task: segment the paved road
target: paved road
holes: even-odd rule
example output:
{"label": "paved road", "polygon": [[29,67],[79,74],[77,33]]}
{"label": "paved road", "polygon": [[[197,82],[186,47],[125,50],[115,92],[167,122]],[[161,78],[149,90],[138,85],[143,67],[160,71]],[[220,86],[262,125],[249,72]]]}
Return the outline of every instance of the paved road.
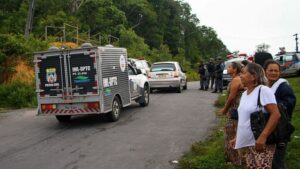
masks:
{"label": "paved road", "polygon": [[189,89],[180,94],[169,92],[158,92],[151,94],[150,103],[149,107],[141,108],[136,103],[123,111],[120,121],[113,123],[107,122],[102,116],[84,116],[72,118],[72,121],[68,124],[63,125],[58,123],[54,117],[35,116],[35,110],[31,109],[24,109],[8,113],[0,113],[0,168],[3,169],[171,169],[175,167],[169,162],[178,159],[188,150],[193,142],[204,139],[207,135],[209,131],[216,123],[213,104],[218,96],[209,92],[199,91],[197,82],[193,82],[188,84]]}

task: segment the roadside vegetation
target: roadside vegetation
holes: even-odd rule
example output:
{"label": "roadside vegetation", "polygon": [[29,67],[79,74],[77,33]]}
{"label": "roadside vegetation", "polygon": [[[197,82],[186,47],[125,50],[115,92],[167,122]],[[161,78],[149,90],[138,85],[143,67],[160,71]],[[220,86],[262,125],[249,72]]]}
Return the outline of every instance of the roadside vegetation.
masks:
{"label": "roadside vegetation", "polygon": [[[224,156],[224,136],[223,134],[224,118],[217,113],[218,118],[220,122],[218,126],[214,129],[212,133],[205,141],[199,142],[194,143],[191,147],[190,151],[185,154],[179,162],[178,169],[204,169],[208,168],[221,169],[234,169],[238,167],[227,165]],[[297,103],[293,115],[292,123],[296,129],[292,137],[292,141],[288,145],[288,150],[286,158],[287,164],[287,168],[296,169],[300,168],[300,133],[300,85],[299,87],[300,81],[300,77],[287,78],[295,93],[297,98]],[[218,109],[222,107],[225,101],[225,96],[220,95],[218,99],[215,104]]]}

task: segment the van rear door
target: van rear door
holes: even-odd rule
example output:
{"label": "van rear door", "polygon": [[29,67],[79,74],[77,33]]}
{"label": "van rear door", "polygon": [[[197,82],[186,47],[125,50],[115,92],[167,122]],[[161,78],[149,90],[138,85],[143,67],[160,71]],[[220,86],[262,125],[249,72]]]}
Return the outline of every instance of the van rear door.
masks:
{"label": "van rear door", "polygon": [[68,76],[69,80],[70,94],[74,96],[99,95],[98,94],[98,86],[97,69],[96,54],[97,53],[88,51],[84,52],[80,51],[82,52],[75,52],[69,53],[68,57],[67,58]]}
{"label": "van rear door", "polygon": [[40,97],[62,97],[63,93],[64,86],[66,85],[65,80],[64,74],[65,70],[64,63],[64,57],[62,53],[58,53],[44,54],[39,54],[36,60],[37,64],[36,70],[37,72],[37,81],[39,82],[37,87],[39,94]]}

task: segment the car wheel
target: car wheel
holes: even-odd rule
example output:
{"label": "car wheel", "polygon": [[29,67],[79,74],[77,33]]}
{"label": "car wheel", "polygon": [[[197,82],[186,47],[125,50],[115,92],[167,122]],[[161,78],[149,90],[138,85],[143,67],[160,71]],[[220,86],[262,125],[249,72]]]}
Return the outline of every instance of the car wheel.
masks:
{"label": "car wheel", "polygon": [[70,121],[71,117],[71,115],[56,115],[56,119],[61,123],[65,123]]}
{"label": "car wheel", "polygon": [[150,96],[149,91],[150,93],[149,88],[147,85],[145,85],[143,91],[142,100],[143,101],[139,103],[140,105],[140,106],[144,107],[148,105],[149,104]]}
{"label": "car wheel", "polygon": [[187,81],[183,87],[183,90],[187,90]]}
{"label": "car wheel", "polygon": [[180,86],[176,88],[177,93],[181,93],[182,91],[182,89],[181,84]]}
{"label": "car wheel", "polygon": [[110,121],[114,122],[119,120],[121,111],[121,106],[122,108],[120,101],[118,97],[116,97],[113,99],[112,106],[112,111],[109,113],[108,114]]}

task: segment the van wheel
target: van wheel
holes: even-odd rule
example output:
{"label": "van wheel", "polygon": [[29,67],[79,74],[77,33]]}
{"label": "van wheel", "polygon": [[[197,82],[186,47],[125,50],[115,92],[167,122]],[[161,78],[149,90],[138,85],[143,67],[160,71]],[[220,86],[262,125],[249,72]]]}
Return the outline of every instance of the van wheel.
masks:
{"label": "van wheel", "polygon": [[120,101],[118,97],[115,97],[112,103],[112,110],[109,114],[108,112],[109,119],[113,122],[118,121],[120,117],[121,109],[122,107]]}
{"label": "van wheel", "polygon": [[150,90],[149,92],[149,88],[146,84],[144,87],[143,94],[141,97],[142,97],[141,100],[143,100],[139,103],[140,105],[140,106],[144,107],[148,105],[149,103],[149,98],[150,100],[149,94]]}
{"label": "van wheel", "polygon": [[56,115],[56,119],[61,123],[65,123],[70,121],[71,117],[71,115]]}

